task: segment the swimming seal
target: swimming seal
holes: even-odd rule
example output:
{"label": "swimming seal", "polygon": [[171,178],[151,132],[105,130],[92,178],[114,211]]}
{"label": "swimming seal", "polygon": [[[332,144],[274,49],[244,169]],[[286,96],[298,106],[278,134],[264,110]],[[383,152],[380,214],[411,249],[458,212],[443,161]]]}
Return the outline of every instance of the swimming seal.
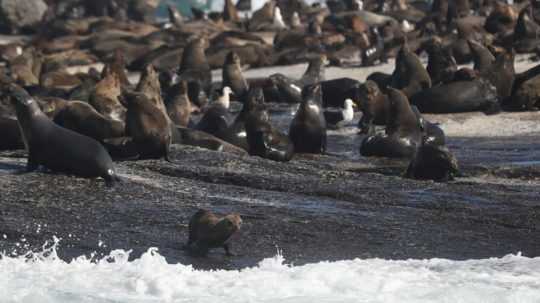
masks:
{"label": "swimming seal", "polygon": [[292,121],[289,130],[289,136],[294,145],[295,153],[315,153],[317,154],[326,152],[327,135],[326,132],[326,124],[322,110],[322,95],[320,83],[315,85],[307,86],[302,93],[303,100]]}
{"label": "swimming seal", "polygon": [[86,177],[102,177],[109,186],[120,179],[116,174],[111,157],[99,142],[93,139],[57,125],[44,115],[37,103],[24,89],[14,85],[9,85],[5,92],[10,97],[16,109],[18,122],[28,154],[27,171],[33,171],[41,165],[51,170]]}
{"label": "swimming seal", "polygon": [[211,248],[223,247],[228,256],[234,255],[231,252],[231,246],[228,241],[230,237],[240,229],[242,222],[240,215],[233,213],[221,218],[218,217],[210,211],[199,209],[193,216],[190,221],[188,226],[189,232],[187,244],[183,247],[191,253],[197,255],[205,256]]}

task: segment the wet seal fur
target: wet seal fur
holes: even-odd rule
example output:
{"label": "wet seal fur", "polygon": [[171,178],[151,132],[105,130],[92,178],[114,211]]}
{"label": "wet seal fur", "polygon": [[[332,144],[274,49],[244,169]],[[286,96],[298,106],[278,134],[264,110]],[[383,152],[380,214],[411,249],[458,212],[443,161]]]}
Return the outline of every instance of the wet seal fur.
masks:
{"label": "wet seal fur", "polygon": [[41,165],[51,170],[86,177],[102,177],[109,186],[119,180],[114,168],[112,160],[106,150],[98,141],[57,125],[45,116],[34,99],[23,89],[10,84],[5,91],[10,97],[16,108],[18,122],[28,154],[28,160],[26,168],[28,172],[35,170]]}
{"label": "wet seal fur", "polygon": [[294,145],[294,149],[296,153],[313,153],[317,154],[326,152],[327,141],[326,124],[322,109],[322,93],[320,84],[308,86],[303,90],[303,100],[294,117],[291,123],[289,131],[289,136]]}
{"label": "wet seal fur", "polygon": [[218,217],[210,211],[200,209],[194,214],[189,223],[189,232],[188,241],[184,247],[189,253],[201,256],[205,256],[211,248],[223,247],[228,256],[232,256],[230,243],[228,241],[230,237],[240,229],[242,222],[240,215],[233,213],[221,218]]}
{"label": "wet seal fur", "polygon": [[385,134],[379,134],[366,137],[362,142],[360,149],[360,154],[364,156],[374,156],[394,158],[411,158],[414,154],[417,147],[420,143],[422,139],[422,127],[420,123],[412,109],[406,96],[400,91],[392,88],[388,88],[388,96],[391,104],[386,127]]}
{"label": "wet seal fur", "polygon": [[439,182],[453,181],[455,177],[459,175],[459,169],[457,160],[447,147],[434,145],[427,142],[425,137],[422,144],[418,148],[405,173],[405,177],[414,179],[425,180],[433,180]]}

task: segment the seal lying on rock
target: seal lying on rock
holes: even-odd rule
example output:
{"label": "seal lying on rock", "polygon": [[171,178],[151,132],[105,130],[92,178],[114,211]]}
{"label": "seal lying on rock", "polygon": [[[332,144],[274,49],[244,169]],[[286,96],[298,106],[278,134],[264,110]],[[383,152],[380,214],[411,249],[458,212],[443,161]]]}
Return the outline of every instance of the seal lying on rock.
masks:
{"label": "seal lying on rock", "polygon": [[200,209],[192,218],[189,223],[189,232],[188,241],[184,248],[193,254],[205,256],[211,248],[223,247],[227,255],[231,257],[230,244],[226,241],[241,228],[242,220],[238,214],[233,213],[219,219],[216,215],[209,211]]}
{"label": "seal lying on rock", "polygon": [[120,179],[116,174],[111,157],[100,143],[93,139],[64,128],[57,125],[45,116],[34,99],[23,89],[14,85],[9,85],[5,91],[12,101],[16,109],[18,122],[28,154],[27,171],[33,171],[41,165],[51,170],[86,177],[103,177],[109,186]]}

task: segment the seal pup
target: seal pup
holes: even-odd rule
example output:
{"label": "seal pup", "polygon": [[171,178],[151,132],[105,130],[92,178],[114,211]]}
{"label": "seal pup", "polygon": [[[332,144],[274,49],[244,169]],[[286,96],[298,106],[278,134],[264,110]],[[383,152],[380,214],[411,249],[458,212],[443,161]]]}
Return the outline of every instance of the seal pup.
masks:
{"label": "seal pup", "polygon": [[241,62],[239,57],[236,52],[232,51],[227,55],[222,71],[222,77],[223,87],[227,86],[231,88],[235,95],[239,100],[243,101],[246,96],[248,92],[249,88],[248,84],[242,73]]}
{"label": "seal pup", "polygon": [[222,89],[222,95],[217,98],[207,110],[195,128],[198,130],[211,134],[219,138],[223,139],[225,133],[229,126],[231,118],[229,113],[230,101],[230,95],[233,91],[227,86]]}
{"label": "seal pup", "polygon": [[416,149],[422,139],[422,127],[411,107],[407,98],[401,91],[393,88],[388,88],[387,91],[390,102],[390,110],[389,110],[385,134],[379,134],[365,137],[361,144],[360,151],[361,156],[374,156],[394,158],[409,158],[413,156]]}
{"label": "seal pup", "polygon": [[208,251],[213,248],[223,247],[227,256],[232,256],[230,243],[228,242],[229,238],[241,228],[242,220],[239,214],[233,213],[221,218],[218,217],[213,213],[207,210],[199,209],[190,220],[188,228],[189,233],[187,242],[184,247],[189,252],[193,254],[203,256],[207,255]]}
{"label": "seal pup", "polygon": [[324,116],[328,127],[334,128],[338,128],[346,123],[351,122],[354,117],[354,107],[357,105],[350,99],[345,99],[345,108],[334,109],[326,108],[324,111]]}
{"label": "seal pup", "polygon": [[450,152],[448,148],[444,146],[429,144],[427,140],[426,136],[418,148],[405,173],[405,177],[408,178],[423,180],[433,180],[437,182],[453,181],[455,177],[459,175],[459,171],[458,162],[454,155]]}
{"label": "seal pup", "polygon": [[129,92],[124,94],[127,106],[126,121],[126,129],[127,135],[132,137],[133,143],[137,150],[140,159],[152,159],[165,158],[165,161],[172,162],[169,157],[169,148],[172,143],[173,137],[172,129],[167,114],[154,103],[146,94],[139,92]]}
{"label": "seal pup", "polygon": [[387,121],[390,108],[390,102],[388,99],[387,95],[382,92],[376,82],[369,80],[359,87],[359,108],[363,114],[359,122],[358,126],[360,130],[360,134],[366,134],[373,135],[375,131],[374,125],[385,125]]}
{"label": "seal pup", "polygon": [[409,98],[416,93],[431,87],[431,79],[426,69],[425,69],[417,55],[410,51],[406,43],[405,43],[399,51],[396,60],[395,69],[392,75],[391,87],[402,90],[405,95]]}
{"label": "seal pup", "polygon": [[166,104],[166,109],[167,113],[173,124],[180,126],[187,127],[190,121],[191,114],[192,110],[191,105],[188,94],[188,86],[186,81],[182,81],[172,86],[169,90],[171,96],[170,100]]}
{"label": "seal pup", "polygon": [[305,87],[302,93],[303,100],[292,121],[289,130],[289,136],[294,146],[295,153],[325,153],[326,151],[327,136],[326,131],[326,124],[321,106],[322,106],[322,93],[320,84],[316,84]]}
{"label": "seal pup", "polygon": [[43,114],[36,101],[23,88],[13,85],[9,85],[4,92],[11,98],[16,110],[18,123],[28,155],[28,159],[26,167],[27,172],[34,171],[41,165],[53,171],[77,175],[84,177],[102,177],[109,186],[119,179],[115,171],[111,158],[100,142],[57,125]]}

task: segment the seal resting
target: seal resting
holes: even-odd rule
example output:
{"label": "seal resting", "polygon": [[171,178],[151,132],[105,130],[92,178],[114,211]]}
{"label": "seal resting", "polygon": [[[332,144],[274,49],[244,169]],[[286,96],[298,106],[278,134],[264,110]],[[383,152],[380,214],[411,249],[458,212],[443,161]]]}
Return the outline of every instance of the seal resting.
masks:
{"label": "seal resting", "polygon": [[410,100],[412,104],[417,106],[421,113],[453,113],[479,111],[483,111],[488,114],[498,112],[500,109],[496,88],[487,80],[479,78],[471,81],[461,81],[453,82],[430,88],[422,91],[412,96]]}
{"label": "seal resting", "polygon": [[41,164],[50,170],[85,177],[102,177],[109,186],[119,179],[115,171],[111,157],[100,143],[93,139],[57,125],[53,122],[42,112],[37,103],[24,89],[10,84],[4,92],[9,96],[16,109],[18,122],[28,155],[26,171],[35,171]]}
{"label": "seal resting", "polygon": [[241,228],[242,220],[239,214],[233,213],[221,218],[218,217],[210,211],[200,209],[194,214],[189,223],[189,232],[188,241],[184,248],[191,253],[196,255],[205,256],[211,248],[223,247],[228,256],[232,256],[230,243],[228,241],[231,236]]}
{"label": "seal resting", "polygon": [[412,109],[406,96],[400,91],[392,88],[388,88],[388,95],[390,102],[390,107],[385,134],[379,134],[366,137],[362,142],[359,153],[363,156],[374,156],[394,158],[411,158],[422,138],[422,128],[415,114]]}

